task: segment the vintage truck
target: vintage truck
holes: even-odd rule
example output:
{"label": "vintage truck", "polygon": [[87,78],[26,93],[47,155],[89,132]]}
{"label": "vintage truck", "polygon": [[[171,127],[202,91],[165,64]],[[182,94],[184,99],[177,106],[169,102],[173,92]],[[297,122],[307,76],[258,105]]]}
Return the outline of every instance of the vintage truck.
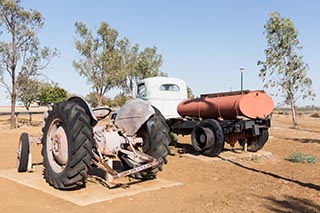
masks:
{"label": "vintage truck", "polygon": [[238,142],[247,151],[255,152],[259,150],[264,146],[268,139],[268,129],[270,126],[271,115],[274,105],[272,100],[263,90],[248,91],[250,90],[217,93],[203,94],[200,97],[187,99],[187,87],[185,82],[180,79],[165,77],[152,77],[140,81],[137,85],[136,97],[146,101],[159,110],[166,120],[171,132],[178,134],[187,135],[191,134],[191,140],[193,148],[198,151],[207,156],[217,156],[223,150],[225,142],[229,144],[233,147]]}

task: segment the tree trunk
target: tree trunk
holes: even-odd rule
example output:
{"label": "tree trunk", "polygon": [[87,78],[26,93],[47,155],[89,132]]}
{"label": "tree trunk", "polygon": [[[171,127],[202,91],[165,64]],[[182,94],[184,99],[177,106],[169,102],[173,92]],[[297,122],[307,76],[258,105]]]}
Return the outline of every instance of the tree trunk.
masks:
{"label": "tree trunk", "polygon": [[[17,128],[16,127],[16,118],[15,114],[16,102],[17,92],[16,77],[15,68],[16,70],[15,58],[13,58],[11,62],[11,79],[12,83],[11,100],[11,129]],[[14,41],[13,42],[14,44]]]}
{"label": "tree trunk", "polygon": [[102,106],[103,104],[103,96],[99,95],[98,96],[98,106]]}
{"label": "tree trunk", "polygon": [[290,100],[291,108],[292,116],[293,128],[296,129],[298,128],[298,126],[296,114],[296,110],[294,97],[291,97]]}
{"label": "tree trunk", "polygon": [[11,102],[11,129],[17,128],[16,127],[16,118],[15,114],[16,102],[16,85],[14,81],[12,81],[12,87]]}

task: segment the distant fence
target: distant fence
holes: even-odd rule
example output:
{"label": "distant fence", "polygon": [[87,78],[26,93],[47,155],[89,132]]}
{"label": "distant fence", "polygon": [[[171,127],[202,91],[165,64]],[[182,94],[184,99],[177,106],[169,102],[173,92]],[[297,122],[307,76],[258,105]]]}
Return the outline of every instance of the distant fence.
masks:
{"label": "distant fence", "polygon": [[[31,125],[32,121],[32,115],[37,114],[42,114],[45,112],[41,111],[31,111],[33,112],[29,111],[31,112],[15,112],[15,122],[17,126],[18,122],[18,116],[21,115],[29,115],[29,122]],[[0,112],[0,116],[7,116],[9,115],[10,117],[11,113],[11,112]]]}

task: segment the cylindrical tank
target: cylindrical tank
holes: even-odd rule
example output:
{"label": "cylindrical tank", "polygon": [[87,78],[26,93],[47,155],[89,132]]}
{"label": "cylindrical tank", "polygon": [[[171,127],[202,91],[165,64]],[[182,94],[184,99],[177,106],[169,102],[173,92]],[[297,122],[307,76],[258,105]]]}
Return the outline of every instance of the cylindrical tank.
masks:
{"label": "cylindrical tank", "polygon": [[274,105],[272,99],[262,91],[253,91],[245,90],[247,91],[231,92],[223,93],[207,94],[203,95],[199,98],[189,99],[181,102],[178,106],[177,110],[179,114],[184,117],[211,118],[234,119],[238,116],[244,116],[248,118],[254,119],[259,118],[265,118],[271,114]]}

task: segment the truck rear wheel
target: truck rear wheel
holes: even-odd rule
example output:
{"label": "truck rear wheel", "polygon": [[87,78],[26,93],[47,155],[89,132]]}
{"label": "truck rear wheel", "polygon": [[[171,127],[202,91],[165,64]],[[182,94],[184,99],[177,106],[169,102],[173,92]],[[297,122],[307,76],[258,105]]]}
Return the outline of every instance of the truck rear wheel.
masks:
{"label": "truck rear wheel", "polygon": [[214,157],[219,155],[223,149],[224,147],[224,134],[221,126],[218,121],[217,121],[213,119],[208,119],[201,122],[198,127],[195,128],[192,132],[192,145],[195,150],[199,151],[203,154],[207,156]]}
{"label": "truck rear wheel", "polygon": [[[261,131],[261,135],[256,137],[251,137],[247,139],[247,141],[248,145],[247,150],[252,152],[256,152],[263,148],[263,147],[267,141],[269,136],[268,130],[266,129],[262,129]],[[239,142],[241,146],[244,146],[244,142],[245,141],[241,140]]]}
{"label": "truck rear wheel", "polygon": [[[140,172],[132,174],[131,177],[138,179],[141,179],[145,180],[150,179],[155,179],[157,171],[162,171],[162,166],[167,163],[167,156],[169,153],[169,149],[168,147],[171,141],[169,134],[169,128],[166,123],[164,118],[161,113],[157,110],[155,110],[155,114],[150,117],[146,123],[144,123],[137,133],[137,136],[143,138],[142,152],[156,159],[160,162],[158,166],[144,170]],[[120,153],[119,157],[125,169],[130,169],[141,165],[141,164],[131,161],[126,154]]]}
{"label": "truck rear wheel", "polygon": [[44,170],[44,177],[46,181],[55,188],[64,190],[71,189],[76,189],[84,186],[88,171],[91,167],[92,153],[92,148],[94,143],[93,138],[92,128],[90,125],[90,119],[81,106],[72,102],[63,102],[54,106],[53,110],[49,112],[44,128],[42,129],[43,133],[42,142],[43,145],[42,150]]}

